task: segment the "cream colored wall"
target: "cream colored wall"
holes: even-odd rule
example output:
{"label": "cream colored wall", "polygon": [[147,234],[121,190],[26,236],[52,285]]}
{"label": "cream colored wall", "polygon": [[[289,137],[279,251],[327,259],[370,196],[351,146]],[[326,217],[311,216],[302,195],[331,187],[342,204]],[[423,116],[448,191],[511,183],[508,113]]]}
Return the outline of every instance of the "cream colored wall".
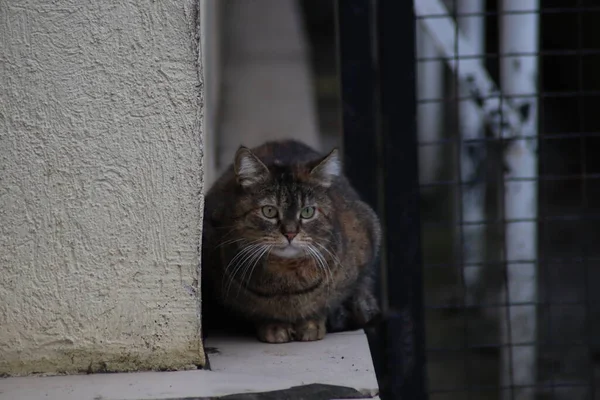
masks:
{"label": "cream colored wall", "polygon": [[221,105],[220,114],[222,118],[219,131],[219,157],[216,170],[222,171],[232,163],[235,153],[240,145],[254,147],[271,140],[297,139],[319,150],[323,150],[319,131],[307,40],[302,20],[300,5],[297,0],[217,0],[223,2],[223,24],[226,34],[223,39],[223,57]]}
{"label": "cream colored wall", "polygon": [[0,374],[13,374],[187,368],[204,362],[200,338],[198,276],[203,190],[201,117],[203,112],[201,60],[198,56],[197,7],[195,0],[134,2],[128,1],[65,0],[58,2],[0,0],[0,173]]}

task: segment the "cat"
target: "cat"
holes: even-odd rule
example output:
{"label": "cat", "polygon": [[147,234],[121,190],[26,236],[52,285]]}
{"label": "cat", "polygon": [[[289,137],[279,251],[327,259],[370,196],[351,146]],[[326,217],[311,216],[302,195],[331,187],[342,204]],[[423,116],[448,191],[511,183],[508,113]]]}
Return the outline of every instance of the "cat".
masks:
{"label": "cat", "polygon": [[245,321],[260,341],[271,343],[321,340],[326,333],[363,328],[379,314],[378,304],[373,293],[375,270],[381,238],[380,223],[374,211],[361,200],[343,173],[339,152],[336,148],[324,156],[297,140],[268,142],[252,149],[242,146],[236,152],[234,161],[208,192],[205,201],[202,259],[203,327],[208,330],[214,325],[226,326],[239,331]]}

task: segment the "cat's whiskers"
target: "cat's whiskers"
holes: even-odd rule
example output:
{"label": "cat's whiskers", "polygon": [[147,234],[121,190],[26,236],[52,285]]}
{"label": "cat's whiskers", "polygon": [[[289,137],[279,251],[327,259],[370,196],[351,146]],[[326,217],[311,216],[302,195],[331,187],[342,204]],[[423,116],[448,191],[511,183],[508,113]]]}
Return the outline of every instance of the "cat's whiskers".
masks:
{"label": "cat's whiskers", "polygon": [[326,247],[317,242],[314,242],[314,243],[326,252],[327,252],[337,266],[342,266],[341,262],[338,257],[336,253],[331,251]]}
{"label": "cat's whiskers", "polygon": [[329,294],[331,287],[332,282],[333,284],[333,277],[329,268],[327,262],[319,251],[314,247],[307,243],[306,248],[311,254],[313,259],[320,270],[324,273],[325,277],[325,285],[327,289],[327,294],[328,292],[327,298],[329,298]]}
{"label": "cat's whiskers", "polygon": [[325,284],[327,289],[326,304],[329,303],[330,296],[334,283],[333,275],[327,261],[319,251],[318,249],[313,247],[313,249],[318,256],[319,256],[322,261],[323,269],[326,277],[326,281]]}
{"label": "cat's whiskers", "polygon": [[245,238],[234,238],[236,239],[232,239],[221,242],[220,244],[216,246],[216,248],[235,243],[239,243],[247,245],[250,244],[255,244],[261,242],[262,239],[257,239],[249,241]]}
{"label": "cat's whiskers", "polygon": [[322,253],[322,252],[315,248],[315,249],[319,255],[322,259],[325,266],[326,266],[327,272],[329,276],[330,283],[333,284],[334,281],[333,272],[327,259]]}
{"label": "cat's whiskers", "polygon": [[319,267],[322,271],[322,272],[326,274],[325,279],[326,277],[326,283],[328,282],[329,278],[326,273],[326,268],[325,270],[323,262],[317,251],[315,247],[309,245],[307,246],[313,255],[314,258],[317,262]]}
{"label": "cat's whiskers", "polygon": [[237,239],[232,239],[221,242],[220,244],[215,247],[215,249],[219,248],[226,245],[235,243],[239,242],[243,242],[247,240],[244,238],[239,238]]}
{"label": "cat's whiskers", "polygon": [[225,269],[226,274],[228,270],[232,264],[233,263],[241,256],[245,253],[246,249],[250,247],[254,247],[257,243],[261,241],[260,239],[253,240],[251,241],[247,241],[247,239],[243,238],[242,237],[240,241],[244,247],[241,248],[238,252],[231,260]]}
{"label": "cat's whiskers", "polygon": [[228,297],[232,285],[235,280],[235,276],[240,272],[243,271],[243,268],[247,261],[248,260],[261,250],[261,245],[258,244],[253,246],[249,251],[246,251],[242,257],[239,257],[239,261],[234,264],[232,273],[228,275],[228,284],[227,289],[225,292],[225,297]]}
{"label": "cat's whiskers", "polygon": [[[255,250],[260,244],[248,244],[241,249],[230,261],[224,270],[224,273],[222,285],[222,292],[225,285],[229,280],[230,287],[232,278],[237,272],[237,266],[236,262],[239,258],[244,257],[249,253]],[[234,271],[232,275],[229,272],[229,270],[233,265]]]}
{"label": "cat's whiskers", "polygon": [[[254,261],[252,264],[252,259],[247,265],[253,264],[251,268],[247,267],[244,268],[244,271],[240,280],[243,285],[244,283],[245,277],[248,270],[249,269],[250,269],[250,273],[248,274],[248,278],[246,283],[244,284],[248,285],[249,284],[254,271],[259,262],[266,253],[270,251],[272,247],[269,245],[263,244],[263,251],[258,254],[254,257]],[[241,284],[238,288],[238,292],[236,296],[236,297],[239,296],[239,292],[241,288]]]}
{"label": "cat's whiskers", "polygon": [[237,225],[229,225],[227,226],[217,227],[214,229],[230,229],[224,235],[223,233],[222,239],[224,239],[226,238],[236,231],[238,227]]}
{"label": "cat's whiskers", "polygon": [[[225,240],[219,244],[214,246],[211,251],[213,251],[213,252],[217,250],[221,247],[226,244],[229,244],[229,240]],[[233,233],[236,229],[235,225],[233,228],[231,228],[226,234],[225,233],[221,239],[225,239]],[[215,229],[226,229],[231,227],[232,226],[229,226],[225,227],[218,227]],[[230,239],[233,240],[240,241],[245,239],[242,238],[240,239]]]}
{"label": "cat's whiskers", "polygon": [[[313,242],[317,245],[328,254],[334,263],[334,266],[339,267],[337,268],[342,267],[342,264],[339,258],[335,252],[330,250],[325,246],[317,242]],[[333,271],[331,271],[331,267],[330,269],[329,267],[332,280],[333,280]],[[329,240],[325,239],[326,240],[331,243]]]}
{"label": "cat's whiskers", "polygon": [[[230,261],[225,269],[224,275],[222,292],[228,297],[232,286],[236,276],[242,274],[239,280],[236,298],[238,297],[242,286],[249,284],[256,267],[264,256],[270,254],[271,250],[276,247],[282,247],[282,243],[274,240],[270,240],[258,239],[249,241],[245,238],[234,238],[222,242],[217,247],[236,243],[244,245]],[[326,247],[317,242],[303,242],[294,243],[296,247],[304,252],[314,263],[317,268],[323,273],[328,297],[334,280],[333,273],[327,257],[324,256],[324,251],[335,264],[341,265],[339,258]],[[225,291],[225,284],[227,287]]]}
{"label": "cat's whiskers", "polygon": [[[252,266],[252,271],[248,278],[248,283],[255,266],[270,248],[270,246],[264,243],[261,238],[252,242],[259,242],[261,243],[253,244],[248,246],[238,253],[230,263],[231,264],[236,262],[232,273],[227,276],[228,280],[228,286],[225,292],[225,297],[228,297],[234,280],[236,275],[241,272],[242,276],[238,285],[238,291],[236,297],[238,296],[246,276],[248,270],[251,264]],[[251,249],[247,251],[243,251],[247,248]],[[244,253],[241,257],[237,257],[242,253]]]}
{"label": "cat's whiskers", "polygon": [[332,239],[326,238],[320,238],[319,241],[321,242],[325,242],[327,244],[331,245],[335,245],[336,243],[336,241]]}

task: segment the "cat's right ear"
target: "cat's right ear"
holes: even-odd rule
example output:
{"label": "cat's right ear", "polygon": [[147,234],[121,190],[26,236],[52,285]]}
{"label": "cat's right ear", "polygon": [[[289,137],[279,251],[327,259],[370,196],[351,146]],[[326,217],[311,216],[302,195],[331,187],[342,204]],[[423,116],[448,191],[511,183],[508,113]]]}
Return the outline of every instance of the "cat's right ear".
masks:
{"label": "cat's right ear", "polygon": [[235,156],[234,169],[238,183],[243,187],[249,187],[267,179],[269,175],[269,170],[247,147],[241,146],[237,151]]}
{"label": "cat's right ear", "polygon": [[333,149],[330,153],[315,166],[311,171],[310,176],[317,182],[324,187],[329,187],[332,183],[341,173],[341,163],[339,155],[339,151],[337,149]]}

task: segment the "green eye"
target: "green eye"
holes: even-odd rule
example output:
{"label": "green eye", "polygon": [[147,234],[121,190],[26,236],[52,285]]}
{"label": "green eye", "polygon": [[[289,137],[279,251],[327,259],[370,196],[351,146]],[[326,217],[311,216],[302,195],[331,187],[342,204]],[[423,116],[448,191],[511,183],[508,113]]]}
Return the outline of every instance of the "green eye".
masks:
{"label": "green eye", "polygon": [[263,206],[262,208],[262,212],[265,217],[268,218],[274,218],[276,217],[278,213],[276,208],[272,206]]}
{"label": "green eye", "polygon": [[315,212],[315,207],[310,206],[308,207],[303,208],[300,214],[301,218],[306,219],[312,218],[314,216]]}

